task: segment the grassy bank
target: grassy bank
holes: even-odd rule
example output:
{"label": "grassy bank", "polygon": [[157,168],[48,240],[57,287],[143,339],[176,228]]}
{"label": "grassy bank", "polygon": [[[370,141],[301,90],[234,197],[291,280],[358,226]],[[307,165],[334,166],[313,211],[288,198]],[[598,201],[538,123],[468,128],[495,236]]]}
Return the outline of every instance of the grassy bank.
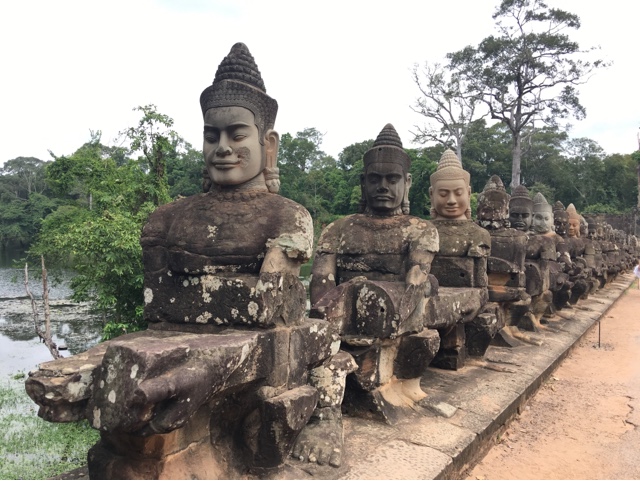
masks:
{"label": "grassy bank", "polygon": [[37,416],[37,406],[27,395],[24,388],[24,375],[17,375],[0,380],[0,479],[46,479],[86,464],[87,451],[99,438],[98,432],[90,428],[87,422],[57,424],[44,421]]}

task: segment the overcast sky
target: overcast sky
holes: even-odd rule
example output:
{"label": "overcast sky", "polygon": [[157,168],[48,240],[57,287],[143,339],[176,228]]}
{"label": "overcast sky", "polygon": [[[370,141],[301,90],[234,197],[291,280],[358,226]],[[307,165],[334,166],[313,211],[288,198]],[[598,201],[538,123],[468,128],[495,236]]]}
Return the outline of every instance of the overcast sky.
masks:
{"label": "overcast sky", "polygon": [[[175,120],[175,131],[200,149],[203,125],[198,96],[212,81],[218,64],[236,41],[244,42],[252,52],[269,92],[279,103],[276,131],[293,134],[311,126],[324,133],[323,151],[334,156],[350,144],[375,137],[387,122],[394,124],[406,146],[411,146],[411,130],[423,119],[409,108],[419,93],[410,76],[414,63],[442,61],[445,54],[476,43],[494,31],[492,14],[499,0],[397,1],[301,1],[183,0],[35,1],[23,0],[0,2],[0,163],[19,156],[31,156],[50,161],[49,149],[57,155],[70,154],[90,138],[90,130],[102,130],[104,143],[113,144],[119,131],[135,124],[139,116],[132,108],[152,103]],[[580,97],[587,110],[587,120],[573,122],[572,137],[588,137],[598,142],[608,153],[630,153],[638,148],[637,135],[640,124],[640,102],[636,93],[638,80],[637,25],[640,18],[640,2],[610,0],[606,3],[563,0],[548,0],[548,4],[580,15],[582,28],[571,35],[582,47],[601,46],[599,56],[614,63],[609,69],[598,71],[580,90]]]}

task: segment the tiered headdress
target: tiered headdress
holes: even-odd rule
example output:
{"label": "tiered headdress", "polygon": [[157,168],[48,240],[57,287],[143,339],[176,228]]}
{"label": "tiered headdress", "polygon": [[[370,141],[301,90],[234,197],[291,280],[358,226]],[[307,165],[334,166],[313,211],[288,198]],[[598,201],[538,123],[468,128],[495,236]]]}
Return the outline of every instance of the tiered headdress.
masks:
{"label": "tiered headdress", "polygon": [[463,179],[468,186],[470,182],[470,173],[463,169],[461,162],[454,151],[450,149],[446,149],[442,155],[439,161],[437,169],[430,177],[430,182],[432,187],[438,180],[456,180]]}
{"label": "tiered headdress", "polygon": [[512,191],[511,198],[509,204],[511,206],[517,205],[521,206],[525,206],[532,210],[533,210],[533,202],[529,195],[528,189],[523,185],[517,185]]}
{"label": "tiered headdress", "polygon": [[489,202],[497,204],[502,204],[503,206],[502,210],[507,212],[510,197],[506,190],[504,185],[499,176],[493,174],[488,181],[483,190],[478,197],[478,204]]}
{"label": "tiered headdress", "polygon": [[580,221],[580,215],[578,214],[576,209],[573,203],[571,203],[566,209],[566,211],[570,220],[576,220]]}
{"label": "tiered headdress", "polygon": [[247,108],[255,115],[256,123],[260,128],[269,129],[273,128],[278,108],[277,101],[266,94],[266,88],[254,59],[244,43],[236,43],[228,54],[219,65],[212,84],[203,91],[200,97],[200,102],[203,114],[212,107],[239,106]]}
{"label": "tiered headdress", "polygon": [[535,213],[540,212],[544,212],[553,213],[552,206],[548,203],[546,199],[542,193],[539,192],[534,195],[533,201],[533,212]]}
{"label": "tiered headdress", "polygon": [[363,161],[366,170],[368,165],[379,162],[388,163],[395,163],[401,165],[405,173],[409,173],[411,163],[411,159],[404,149],[400,137],[392,124],[386,124],[377,137],[372,147],[364,155]]}

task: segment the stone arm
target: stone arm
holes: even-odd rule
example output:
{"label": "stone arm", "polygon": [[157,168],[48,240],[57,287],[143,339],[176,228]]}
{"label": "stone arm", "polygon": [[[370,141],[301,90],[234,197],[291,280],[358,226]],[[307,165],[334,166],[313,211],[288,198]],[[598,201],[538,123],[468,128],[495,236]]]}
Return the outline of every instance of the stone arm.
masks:
{"label": "stone arm", "polygon": [[310,284],[310,298],[312,307],[316,303],[337,285],[336,279],[337,273],[337,254],[321,253],[316,254],[313,265],[312,276]]}
{"label": "stone arm", "polygon": [[260,274],[267,273],[288,273],[292,275],[299,276],[301,261],[296,258],[290,258],[282,248],[276,246],[272,246],[267,251],[262,265],[260,270]]}
{"label": "stone arm", "polygon": [[406,266],[405,284],[408,289],[411,286],[419,286],[427,283],[434,257],[439,252],[439,237],[437,229],[430,223],[423,222],[417,231],[414,231],[410,234],[411,238]]}
{"label": "stone arm", "polygon": [[408,269],[405,278],[405,282],[407,286],[418,286],[427,282],[431,267],[432,262],[435,254],[427,251],[418,251],[416,252],[411,252],[408,261]]}
{"label": "stone arm", "polygon": [[480,229],[474,233],[476,238],[471,240],[472,241],[466,254],[470,257],[483,258],[481,257],[488,258],[491,252],[491,239],[490,235],[488,231],[484,229]]}
{"label": "stone arm", "polygon": [[573,268],[573,264],[571,260],[568,247],[564,239],[557,235],[556,250],[557,262],[561,264],[564,272],[567,273]]}

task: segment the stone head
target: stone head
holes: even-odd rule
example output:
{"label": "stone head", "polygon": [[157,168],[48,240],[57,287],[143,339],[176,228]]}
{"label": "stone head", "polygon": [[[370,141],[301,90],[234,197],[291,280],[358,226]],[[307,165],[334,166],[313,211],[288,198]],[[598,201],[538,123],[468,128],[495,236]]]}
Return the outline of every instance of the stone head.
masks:
{"label": "stone head", "polygon": [[555,229],[556,233],[564,237],[567,235],[569,222],[569,217],[566,211],[564,206],[561,201],[555,201],[553,208]]}
{"label": "stone head", "polygon": [[470,201],[471,190],[470,183],[470,174],[462,168],[462,164],[456,154],[451,149],[447,149],[441,156],[437,169],[430,177],[431,185],[429,191],[432,206],[431,215],[432,219],[471,220]]}
{"label": "stone head", "polygon": [[537,234],[543,235],[554,231],[554,217],[552,207],[547,201],[542,193],[539,192],[535,194],[533,201],[533,211],[531,226],[531,230]]}
{"label": "stone head", "polygon": [[588,237],[589,227],[588,223],[585,217],[581,215],[580,216],[580,237],[582,238],[586,238]]}
{"label": "stone head", "polygon": [[529,195],[528,189],[522,185],[517,185],[512,191],[511,198],[509,204],[509,219],[512,228],[523,231],[528,231],[531,225],[533,209],[533,202]]}
{"label": "stone head", "polygon": [[590,239],[595,240],[599,239],[598,238],[597,227],[597,222],[595,217],[593,216],[588,215],[584,216],[585,221],[587,224],[587,235]]}
{"label": "stone head", "polygon": [[361,187],[363,202],[361,211],[378,216],[389,216],[405,214],[409,214],[409,204],[408,195],[411,184],[411,174],[409,173],[411,160],[403,148],[401,141],[393,125],[387,124],[378,135],[371,149],[366,152],[363,159],[364,171],[361,177]]}
{"label": "stone head", "polygon": [[478,197],[477,214],[478,223],[483,227],[490,229],[494,229],[504,227],[508,227],[509,209],[509,201],[510,197],[506,190],[502,181],[499,176],[493,174]]}
{"label": "stone head", "polygon": [[580,216],[577,212],[574,205],[572,203],[566,208],[566,212],[568,217],[568,222],[567,233],[569,237],[580,237]]}
{"label": "stone head", "polygon": [[200,97],[200,102],[204,119],[204,134],[203,150],[206,170],[214,188],[247,188],[277,192],[279,187],[278,169],[276,163],[279,140],[279,135],[273,129],[278,107],[276,100],[268,96],[261,75],[253,58],[246,45],[237,42],[220,64],[212,84],[203,91]]}

